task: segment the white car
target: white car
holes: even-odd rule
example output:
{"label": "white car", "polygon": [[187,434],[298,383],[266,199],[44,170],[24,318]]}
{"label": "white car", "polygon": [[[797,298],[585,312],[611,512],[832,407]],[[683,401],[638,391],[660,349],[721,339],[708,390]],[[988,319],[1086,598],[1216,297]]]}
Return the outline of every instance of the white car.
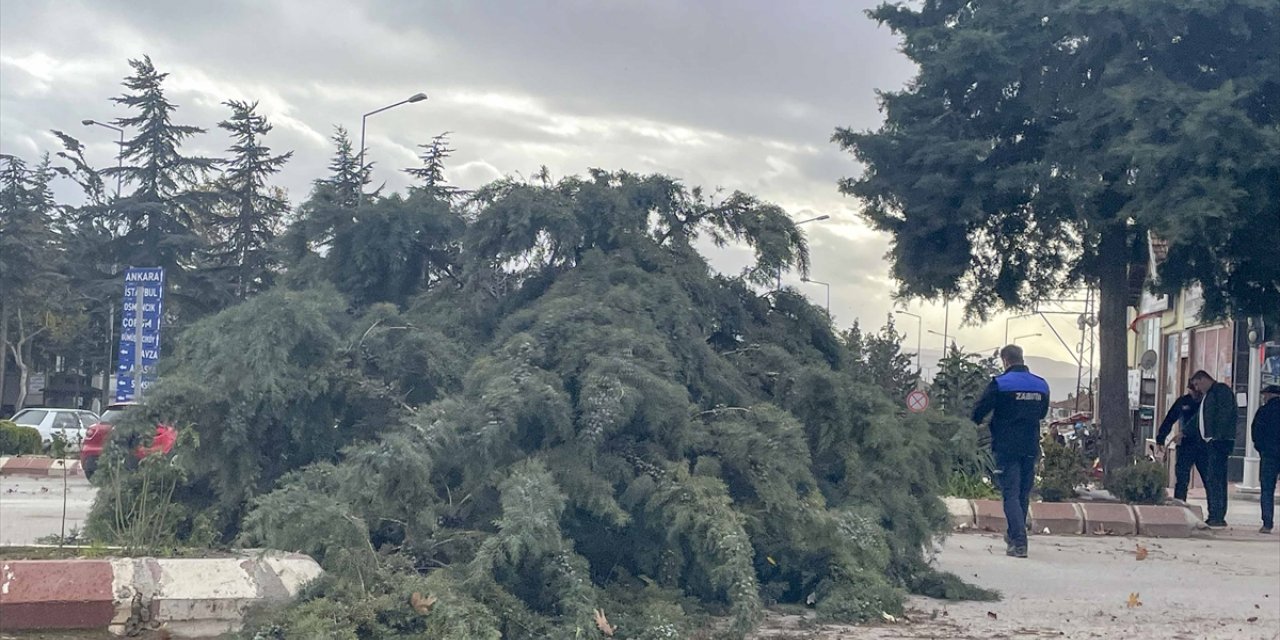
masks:
{"label": "white car", "polygon": [[55,434],[64,438],[68,444],[68,449],[72,451],[78,450],[85,437],[90,426],[98,422],[100,418],[92,412],[84,410],[49,408],[27,408],[17,413],[11,420],[18,425],[35,428],[40,434],[45,448],[51,447]]}

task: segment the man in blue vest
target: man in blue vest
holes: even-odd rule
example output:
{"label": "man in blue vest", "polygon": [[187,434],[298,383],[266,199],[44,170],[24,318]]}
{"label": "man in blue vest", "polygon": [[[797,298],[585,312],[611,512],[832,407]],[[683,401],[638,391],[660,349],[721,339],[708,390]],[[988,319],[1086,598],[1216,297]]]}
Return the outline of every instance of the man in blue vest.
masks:
{"label": "man in blue vest", "polygon": [[1010,344],[999,351],[1005,372],[993,379],[976,405],[971,419],[979,425],[990,415],[991,447],[996,466],[997,483],[1001,490],[1007,526],[1007,556],[1027,558],[1027,526],[1030,493],[1034,483],[1035,472],[1040,452],[1040,423],[1049,411],[1049,387],[1045,380],[1031,373],[1024,363],[1022,347]]}

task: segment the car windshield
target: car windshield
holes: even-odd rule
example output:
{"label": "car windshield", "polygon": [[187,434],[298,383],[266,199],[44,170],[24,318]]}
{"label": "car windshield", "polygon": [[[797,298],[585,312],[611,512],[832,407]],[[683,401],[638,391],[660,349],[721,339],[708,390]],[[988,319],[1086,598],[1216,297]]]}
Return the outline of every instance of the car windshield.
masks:
{"label": "car windshield", "polygon": [[29,426],[38,426],[43,422],[47,414],[47,411],[41,410],[24,410],[15,415],[12,420],[17,424]]}
{"label": "car windshield", "polygon": [[123,417],[127,407],[110,407],[104,411],[100,418],[100,422],[107,424],[114,425]]}

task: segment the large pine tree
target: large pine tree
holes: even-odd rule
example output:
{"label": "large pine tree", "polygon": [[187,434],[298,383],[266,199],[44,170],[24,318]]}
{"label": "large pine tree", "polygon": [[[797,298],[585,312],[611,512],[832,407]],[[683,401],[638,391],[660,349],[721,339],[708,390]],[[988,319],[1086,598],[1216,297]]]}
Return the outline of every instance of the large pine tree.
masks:
{"label": "large pine tree", "polygon": [[135,115],[119,118],[114,124],[136,133],[123,146],[124,167],[103,170],[105,176],[123,175],[124,181],[133,188],[131,193],[96,211],[110,222],[117,235],[111,247],[111,257],[118,271],[130,266],[157,266],[165,268],[170,286],[169,298],[196,309],[204,309],[207,291],[195,272],[194,257],[206,242],[199,232],[200,220],[213,201],[213,195],[198,188],[217,162],[210,158],[182,155],[182,143],[205,130],[196,126],[174,124],[172,120],[176,107],[164,94],[163,83],[168,74],[158,72],[149,57],[129,61],[134,73],[122,82],[128,91],[114,101],[134,111]]}
{"label": "large pine tree", "polygon": [[27,381],[38,339],[46,336],[50,328],[49,313],[58,306],[67,302],[60,271],[64,263],[63,253],[52,227],[54,204],[50,183],[54,174],[47,157],[33,170],[19,157],[0,154],[0,352],[0,390],[4,389],[6,362],[13,361],[19,373],[17,409],[22,408],[27,391]]}
{"label": "large pine tree", "polygon": [[966,298],[970,315],[982,317],[999,308],[1022,308],[1090,286],[1099,290],[1100,374],[1099,417],[1107,445],[1103,460],[1108,471],[1127,465],[1135,451],[1126,396],[1126,307],[1135,302],[1145,273],[1148,232],[1167,240],[1169,258],[1160,273],[1159,286],[1168,291],[1203,285],[1207,315],[1274,314],[1280,307],[1280,272],[1273,254],[1280,241],[1280,95],[1275,78],[1280,77],[1280,3],[1259,0],[1169,1],[1157,6],[1138,1],[932,0],[918,5],[884,4],[870,14],[903,38],[902,52],[918,66],[918,76],[904,89],[880,94],[887,121],[876,131],[837,130],[834,138],[866,166],[865,173],[841,182],[841,190],[865,201],[864,217],[876,228],[892,235],[892,270],[906,296]]}
{"label": "large pine tree", "polygon": [[288,212],[288,203],[279,189],[271,187],[270,180],[292,156],[292,151],[274,156],[262,139],[272,128],[264,116],[256,113],[257,103],[230,101],[225,103],[232,111],[232,116],[217,125],[232,135],[234,143],[229,150],[230,156],[224,163],[224,175],[216,182],[219,201],[210,211],[209,227],[213,237],[208,252],[214,263],[214,268],[222,272],[233,297],[240,300],[269,286],[277,263],[274,242]]}

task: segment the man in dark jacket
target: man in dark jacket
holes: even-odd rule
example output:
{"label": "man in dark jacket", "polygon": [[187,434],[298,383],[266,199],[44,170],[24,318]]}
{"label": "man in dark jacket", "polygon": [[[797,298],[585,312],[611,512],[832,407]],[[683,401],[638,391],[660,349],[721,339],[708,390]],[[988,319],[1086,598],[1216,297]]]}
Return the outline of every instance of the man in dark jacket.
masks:
{"label": "man in dark jacket", "polygon": [[[1178,399],[1170,408],[1159,428],[1155,439],[1158,445],[1176,451],[1174,496],[1176,500],[1186,501],[1192,467],[1196,468],[1202,480],[1207,477],[1207,448],[1200,434],[1198,423],[1198,411],[1202,396],[1192,385],[1189,392]],[[1178,433],[1172,433],[1175,423],[1178,427]]]}
{"label": "man in dark jacket", "polygon": [[1034,482],[1035,470],[1040,451],[1040,421],[1047,415],[1049,407],[1049,388],[1045,380],[1032,374],[1024,363],[1022,347],[1008,345],[999,352],[1006,371],[992,380],[975,407],[972,418],[979,425],[990,415],[991,446],[1007,524],[1007,555],[1022,558],[1027,557],[1027,522],[1030,492]]}
{"label": "man in dark jacket", "polygon": [[1262,389],[1262,398],[1264,403],[1255,414],[1252,426],[1252,442],[1260,457],[1260,499],[1263,525],[1259,533],[1269,534],[1273,531],[1274,521],[1274,496],[1280,469],[1280,385],[1271,384]]}
{"label": "man in dark jacket", "polygon": [[1227,487],[1228,460],[1233,449],[1238,419],[1238,410],[1234,394],[1230,387],[1213,379],[1207,372],[1201,370],[1192,375],[1191,382],[1204,396],[1198,411],[1198,423],[1200,427],[1200,434],[1206,443],[1208,475],[1205,479],[1208,514],[1206,525],[1217,528],[1228,526],[1225,520],[1228,504]]}

